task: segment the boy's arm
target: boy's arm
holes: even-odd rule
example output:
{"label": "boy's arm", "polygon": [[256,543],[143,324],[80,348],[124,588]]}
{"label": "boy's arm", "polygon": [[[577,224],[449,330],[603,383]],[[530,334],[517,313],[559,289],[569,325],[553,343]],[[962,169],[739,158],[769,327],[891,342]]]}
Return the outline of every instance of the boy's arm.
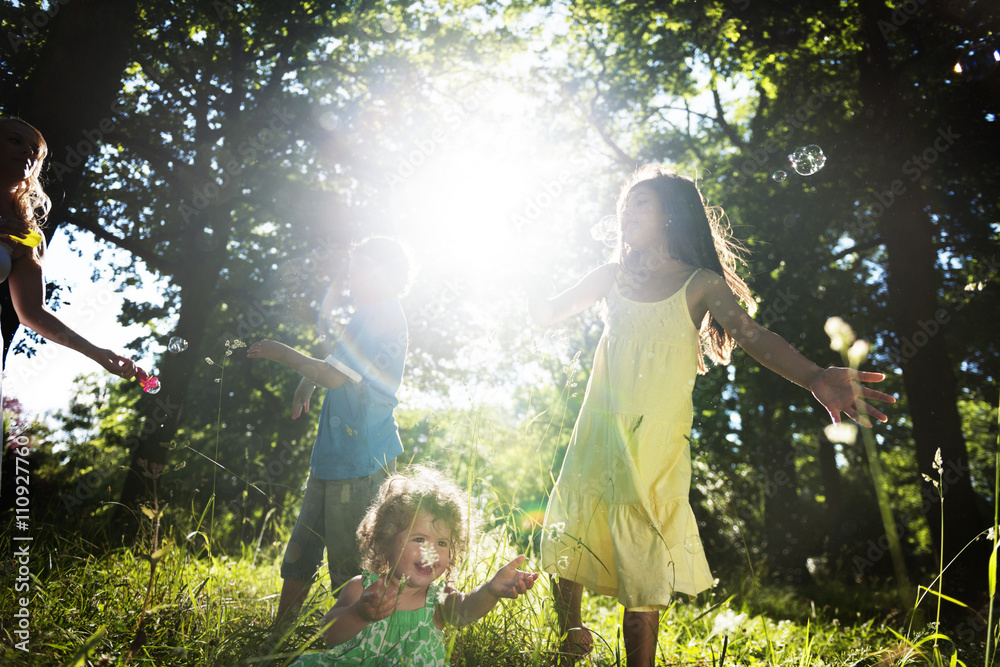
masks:
{"label": "boy's arm", "polygon": [[867,415],[884,422],[888,417],[865,401],[872,400],[895,403],[894,397],[862,385],[858,382],[877,382],[885,379],[883,374],[838,367],[822,368],[806,358],[780,336],[766,329],[751,318],[739,303],[724,280],[711,273],[700,278],[696,289],[700,290],[701,302],[743,349],[762,365],[811,392],[828,411],[834,423],[839,422],[841,411],[860,423],[865,424]]}
{"label": "boy's arm", "polygon": [[330,389],[336,389],[349,380],[348,376],[324,361],[310,357],[288,346],[273,340],[261,340],[248,347],[247,356],[251,358],[262,358],[272,360],[287,366],[302,375],[305,380]]}
{"label": "boy's arm", "polygon": [[450,594],[443,604],[439,605],[438,609],[442,616],[442,620],[448,625],[463,626],[474,622],[481,618],[494,608],[500,598],[516,599],[520,595],[531,589],[539,575],[518,570],[517,567],[523,563],[526,557],[521,554],[499,570],[491,580],[467,594],[456,591]]}
{"label": "boy's arm", "polygon": [[382,577],[364,589],[361,575],[357,576],[345,585],[333,608],[324,616],[324,639],[328,646],[335,646],[350,640],[372,623],[385,618],[392,614],[396,607],[397,590],[395,586],[386,587]]}
{"label": "boy's arm", "polygon": [[616,265],[612,264],[605,264],[593,270],[572,287],[551,299],[545,298],[537,294],[530,294],[528,300],[528,311],[535,323],[544,326],[549,326],[565,318],[576,314],[591,306],[602,298],[606,297],[613,283]]}
{"label": "boy's arm", "polygon": [[304,412],[308,412],[312,395],[317,385],[303,377],[300,382],[293,396],[292,419],[297,419]]}

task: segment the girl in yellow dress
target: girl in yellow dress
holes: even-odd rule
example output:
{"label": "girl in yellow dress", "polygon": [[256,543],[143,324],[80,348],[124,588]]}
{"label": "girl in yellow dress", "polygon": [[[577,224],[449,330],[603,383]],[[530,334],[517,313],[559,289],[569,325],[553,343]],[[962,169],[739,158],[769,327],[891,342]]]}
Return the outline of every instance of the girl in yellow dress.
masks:
{"label": "girl in yellow dress", "polygon": [[559,578],[553,587],[565,654],[576,657],[590,652],[593,641],[580,619],[582,588],[617,598],[625,608],[623,630],[628,666],[653,666],[659,617],[675,591],[694,595],[710,587],[713,581],[688,499],[691,475],[688,438],[692,422],[692,390],[706,353],[715,363],[726,364],[737,343],[762,365],[813,393],[837,423],[841,412],[862,423],[866,415],[885,422],[886,416],[863,400],[894,402],[893,397],[858,384],[883,380],[882,374],[835,367],[823,369],[800,355],[784,339],[758,325],[739,302],[754,306],[748,287],[735,273],[736,255],[723,227],[709,216],[695,183],[656,164],[642,166],[623,186],[618,202],[619,244],[612,258],[554,299],[529,298],[530,316],[544,327],[605,301],[605,330],[599,342],[584,400],[557,483],[548,502],[541,552],[543,569]]}

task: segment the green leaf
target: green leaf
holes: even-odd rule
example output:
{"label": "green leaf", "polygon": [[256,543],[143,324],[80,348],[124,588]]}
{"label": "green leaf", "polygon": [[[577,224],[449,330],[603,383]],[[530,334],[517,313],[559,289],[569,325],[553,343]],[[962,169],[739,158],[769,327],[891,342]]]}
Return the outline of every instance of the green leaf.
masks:
{"label": "green leaf", "polygon": [[989,560],[988,571],[988,578],[989,594],[991,598],[995,594],[996,588],[997,556],[997,551],[1000,546],[1000,542],[997,542],[994,546]]}
{"label": "green leaf", "polygon": [[149,557],[152,562],[157,562],[163,558],[172,548],[173,544],[168,542],[161,548],[155,552]]}
{"label": "green leaf", "polygon": [[918,586],[918,590],[921,589],[926,591],[929,593],[937,596],[944,600],[951,602],[960,606],[968,608],[968,605],[958,600],[939,592],[922,585]]}
{"label": "green leaf", "polygon": [[88,659],[98,644],[106,634],[106,627],[102,624],[95,632],[77,651],[71,660],[67,663],[67,667],[86,667],[88,663]]}

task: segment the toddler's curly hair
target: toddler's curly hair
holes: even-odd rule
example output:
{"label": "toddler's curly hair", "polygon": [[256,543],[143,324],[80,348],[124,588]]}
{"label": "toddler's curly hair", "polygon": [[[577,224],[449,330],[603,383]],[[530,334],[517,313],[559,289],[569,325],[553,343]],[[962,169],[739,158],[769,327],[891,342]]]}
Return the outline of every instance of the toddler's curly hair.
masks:
{"label": "toddler's curly hair", "polygon": [[450,478],[436,469],[420,465],[410,465],[405,471],[389,476],[381,486],[376,500],[368,510],[357,531],[362,567],[373,573],[388,575],[395,564],[390,561],[399,535],[410,528],[418,511],[424,511],[431,515],[435,522],[443,522],[451,536],[451,543],[449,565],[445,573],[445,580],[452,584],[456,568],[468,549],[472,527],[468,507],[470,498]]}

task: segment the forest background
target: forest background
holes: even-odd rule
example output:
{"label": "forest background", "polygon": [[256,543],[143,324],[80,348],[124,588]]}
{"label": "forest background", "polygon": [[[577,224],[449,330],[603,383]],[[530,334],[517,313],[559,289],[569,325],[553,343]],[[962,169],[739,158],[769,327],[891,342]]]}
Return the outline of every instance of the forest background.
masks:
{"label": "forest background", "polygon": [[[1000,18],[987,2],[836,0],[794,3],[755,0],[684,2],[365,2],[71,0],[7,3],[1,10],[0,110],[36,124],[49,142],[48,190],[56,204],[45,233],[65,232],[75,248],[98,248],[94,273],[125,291],[154,276],[158,299],[127,300],[117,320],[147,328],[130,349],[157,360],[160,394],[97,376],[79,377],[73,406],[38,422],[5,399],[6,443],[30,445],[32,530],[83,538],[94,554],[147,538],[151,515],[171,542],[238,556],[250,545],[280,545],[299,506],[318,409],[293,422],[288,416],[295,375],[244,357],[240,345],[271,336],[320,357],[328,353],[350,314],[344,278],[349,246],[370,234],[396,234],[410,242],[422,269],[405,306],[412,330],[407,372],[397,415],[408,461],[435,461],[465,481],[486,518],[523,551],[537,544],[543,508],[582,397],[601,322],[595,309],[547,331],[531,325],[523,301],[529,286],[560,290],[606,258],[605,224],[621,181],[640,163],[659,160],[696,179],[710,204],[721,205],[748,252],[744,273],[759,301],[758,319],[822,365],[842,364],[823,326],[841,316],[871,347],[861,366],[888,374],[880,388],[899,397],[867,447],[831,441],[823,430],[829,418],[808,394],[737,353],[732,364],[699,378],[695,391],[693,503],[720,590],[740,596],[760,586],[834,592],[928,586],[945,562],[944,594],[984,609],[990,543],[984,536],[995,512],[1000,234],[998,221]],[[44,342],[30,337],[8,351],[17,322],[7,300],[2,310],[5,351],[43,358]],[[808,144],[822,147],[827,164],[812,175],[797,174],[786,156]],[[6,447],[0,502],[14,511],[14,450]],[[50,285],[55,304],[72,301],[74,285]],[[187,341],[184,352],[167,352],[172,337]]]}

